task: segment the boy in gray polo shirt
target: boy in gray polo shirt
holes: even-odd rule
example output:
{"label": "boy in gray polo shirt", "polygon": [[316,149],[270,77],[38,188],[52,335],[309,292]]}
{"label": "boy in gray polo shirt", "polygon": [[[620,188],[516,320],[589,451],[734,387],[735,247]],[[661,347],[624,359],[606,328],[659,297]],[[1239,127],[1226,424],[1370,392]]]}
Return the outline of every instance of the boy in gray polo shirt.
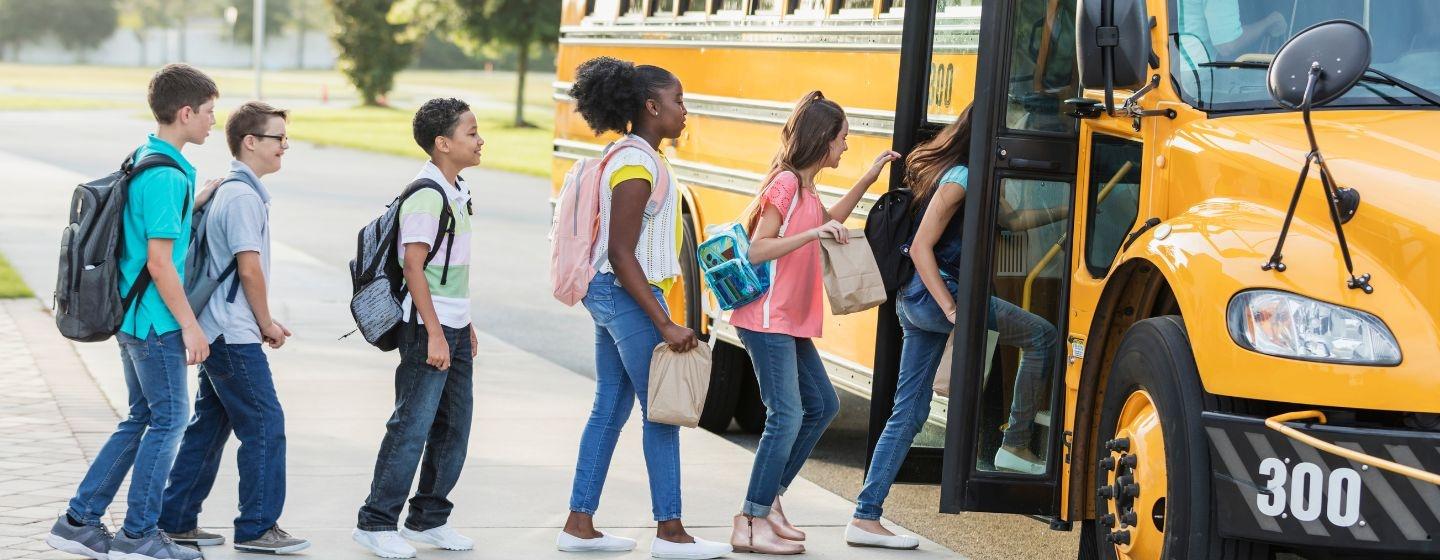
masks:
{"label": "boy in gray polo shirt", "polygon": [[233,429],[240,442],[237,458],[240,481],[240,514],[235,520],[234,546],[237,550],[281,554],[307,549],[309,542],[286,534],[277,524],[285,499],[285,449],[284,418],[262,343],[278,350],[292,333],[273,319],[268,304],[270,245],[268,218],[270,195],[259,178],[279,170],[288,142],[285,132],[287,112],[259,102],[249,102],[236,109],[227,120],[225,136],[235,159],[226,180],[197,199],[197,207],[203,208],[209,260],[200,273],[221,279],[198,319],[210,342],[210,357],[199,367],[199,385],[192,419],[186,430],[165,491],[159,525],[174,541],[199,545],[222,545],[225,537],[198,529],[198,514],[215,481],[224,444]]}

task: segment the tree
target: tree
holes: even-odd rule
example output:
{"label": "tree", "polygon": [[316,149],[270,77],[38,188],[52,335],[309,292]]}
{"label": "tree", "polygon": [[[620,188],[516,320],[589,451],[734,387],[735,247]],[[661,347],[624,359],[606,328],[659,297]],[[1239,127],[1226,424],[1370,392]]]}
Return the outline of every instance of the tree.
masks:
{"label": "tree", "polygon": [[306,41],[309,31],[317,27],[317,13],[321,7],[320,0],[291,0],[291,24],[297,35],[296,47],[297,45],[295,68],[304,69]]}
{"label": "tree", "polygon": [[[23,45],[35,42],[42,38],[51,28],[54,18],[53,10],[45,3],[26,0],[0,0],[0,49],[8,50],[13,58],[18,60],[20,50]],[[0,50],[0,55],[6,54]]]}
{"label": "tree", "polygon": [[87,53],[97,47],[114,34],[118,27],[119,14],[113,0],[51,0],[48,4],[48,9],[55,15],[50,27],[64,48],[77,53],[78,58],[83,62]]}
{"label": "tree", "polygon": [[458,22],[462,34],[479,43],[498,42],[516,48],[518,81],[515,108],[514,127],[532,127],[524,119],[526,73],[533,48],[542,44],[552,43],[558,40],[560,17],[560,2],[550,1],[517,0],[452,0],[461,13]]}
{"label": "tree", "polygon": [[329,0],[336,23],[331,38],[339,53],[338,67],[358,90],[365,105],[379,105],[379,99],[393,88],[395,74],[408,65],[414,57],[414,41],[407,36],[407,25],[392,23],[387,17],[395,0]]}
{"label": "tree", "polygon": [[122,11],[119,21],[120,27],[131,31],[139,45],[139,66],[148,66],[148,47],[149,31],[153,29],[168,29],[176,23],[176,6],[179,0],[122,0]]}
{"label": "tree", "polygon": [[[253,36],[254,0],[226,0],[226,9],[232,7],[236,9],[237,16],[230,31],[230,36],[236,41],[243,44],[250,44]],[[283,27],[290,23],[293,17],[291,0],[265,0],[265,35],[267,40],[277,36],[283,31]]]}

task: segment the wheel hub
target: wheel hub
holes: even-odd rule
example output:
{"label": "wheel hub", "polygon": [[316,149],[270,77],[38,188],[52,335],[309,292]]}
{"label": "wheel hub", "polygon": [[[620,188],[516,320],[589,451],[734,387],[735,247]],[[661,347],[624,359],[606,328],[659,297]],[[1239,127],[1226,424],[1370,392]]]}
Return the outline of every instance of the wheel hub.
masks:
{"label": "wheel hub", "polygon": [[1098,524],[1106,543],[1113,547],[1117,558],[1125,560],[1147,560],[1160,559],[1163,552],[1167,479],[1163,436],[1160,417],[1154,402],[1146,391],[1138,390],[1128,397],[1116,422],[1115,439],[1105,442],[1106,452],[1098,464],[1105,474],[1105,484],[1097,488],[1097,498],[1104,506]]}

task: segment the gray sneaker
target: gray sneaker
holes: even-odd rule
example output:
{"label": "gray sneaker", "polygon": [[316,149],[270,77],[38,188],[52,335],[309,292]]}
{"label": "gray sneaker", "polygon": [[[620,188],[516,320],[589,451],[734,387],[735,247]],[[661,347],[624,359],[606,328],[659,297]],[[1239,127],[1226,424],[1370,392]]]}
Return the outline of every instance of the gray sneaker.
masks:
{"label": "gray sneaker", "polygon": [[109,560],[198,560],[204,557],[200,552],[177,543],[162,531],[157,531],[152,535],[135,539],[130,538],[122,531],[114,537],[111,543],[109,555]]}
{"label": "gray sneaker", "polygon": [[310,547],[310,541],[294,537],[276,525],[254,540],[243,542],[237,542],[233,548],[245,552],[254,552],[274,554],[287,554],[300,551]]}
{"label": "gray sneaker", "polygon": [[74,526],[69,523],[66,514],[61,514],[46,537],[45,542],[51,547],[59,551],[82,556],[96,560],[107,560],[113,536],[103,524],[97,526],[91,525]]}
{"label": "gray sneaker", "polygon": [[219,534],[211,533],[197,527],[189,531],[181,533],[168,533],[171,539],[178,543],[199,546],[212,546],[224,544],[225,540],[224,536]]}

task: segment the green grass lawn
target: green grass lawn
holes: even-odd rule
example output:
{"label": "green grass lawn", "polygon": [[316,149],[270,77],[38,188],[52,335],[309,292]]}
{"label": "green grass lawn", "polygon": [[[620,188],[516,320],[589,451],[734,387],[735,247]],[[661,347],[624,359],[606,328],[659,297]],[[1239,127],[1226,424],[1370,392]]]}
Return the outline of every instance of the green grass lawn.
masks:
{"label": "green grass lawn", "polygon": [[[355,91],[337,71],[266,71],[263,85],[266,98],[276,104],[296,103],[289,129],[291,138],[322,145],[344,147],[417,158],[425,157],[412,140],[410,125],[413,108],[430,98],[446,96],[458,97],[471,104],[478,118],[482,137],[486,140],[482,167],[541,176],[550,175],[554,115],[553,74],[532,73],[527,76],[525,91],[526,119],[537,128],[512,128],[517,74],[510,72],[412,70],[397,74],[395,87],[386,100],[395,108],[361,107]],[[134,107],[136,118],[150,118],[142,97],[154,68],[51,66],[0,64],[0,110],[87,109]],[[248,70],[222,69],[209,71],[221,91],[219,125],[223,130],[224,112],[251,98],[253,76]],[[95,98],[65,97],[74,94],[79,86]],[[329,101],[319,105],[322,90]]]}
{"label": "green grass lawn", "polygon": [[[425,155],[414,142],[411,130],[412,111],[402,109],[370,107],[301,109],[292,113],[288,133],[293,139],[325,145],[340,146],[422,159]],[[481,167],[548,177],[551,163],[552,115],[547,113],[527,117],[539,127],[520,129],[511,127],[512,116],[508,110],[490,110],[476,109],[480,133],[485,142]]]}
{"label": "green grass lawn", "polygon": [[18,274],[10,265],[3,256],[0,256],[0,299],[13,298],[33,297],[33,294],[23,282]]}
{"label": "green grass lawn", "polygon": [[136,104],[119,102],[114,100],[77,97],[62,97],[30,95],[10,95],[0,94],[0,111],[66,110],[89,109],[107,109],[143,106],[143,102]]}

